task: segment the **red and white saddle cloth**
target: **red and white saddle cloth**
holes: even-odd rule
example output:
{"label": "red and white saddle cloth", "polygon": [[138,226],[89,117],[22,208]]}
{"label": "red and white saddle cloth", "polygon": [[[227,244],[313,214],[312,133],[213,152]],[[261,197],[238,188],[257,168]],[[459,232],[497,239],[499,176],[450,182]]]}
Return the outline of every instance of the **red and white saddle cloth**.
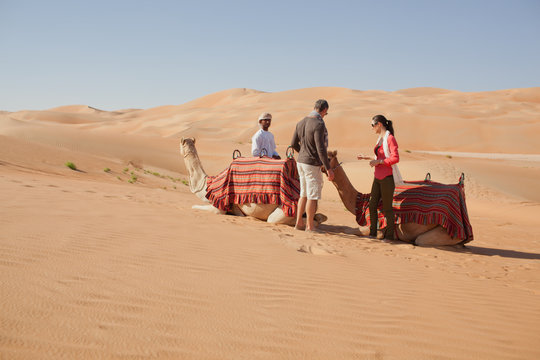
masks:
{"label": "red and white saddle cloth", "polygon": [[232,161],[231,165],[217,176],[207,177],[207,192],[206,197],[215,207],[225,211],[230,210],[231,205],[249,203],[282,205],[284,213],[288,216],[295,216],[297,203],[299,198],[300,190],[299,178],[295,159],[277,160],[267,157],[238,157]]}
{"label": "red and white saddle cloth", "polygon": [[[467,212],[464,189],[462,181],[457,184],[449,185],[426,180],[410,182],[406,181],[404,185],[395,187],[393,202],[393,206],[396,224],[407,223],[430,224],[437,224],[443,227],[450,236],[460,238],[464,244],[473,240],[473,233]],[[369,204],[370,194],[358,194],[356,206],[356,222],[362,226],[369,226],[371,221],[369,213]],[[386,228],[386,220],[382,211],[382,200],[378,208],[378,228]]]}

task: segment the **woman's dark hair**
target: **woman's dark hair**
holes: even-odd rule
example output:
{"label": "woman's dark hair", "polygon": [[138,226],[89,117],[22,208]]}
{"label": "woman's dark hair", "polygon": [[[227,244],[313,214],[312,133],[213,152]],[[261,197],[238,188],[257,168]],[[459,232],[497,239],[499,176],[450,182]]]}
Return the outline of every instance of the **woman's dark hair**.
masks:
{"label": "woman's dark hair", "polygon": [[386,117],[382,115],[376,115],[371,119],[376,123],[381,123],[393,136],[394,134],[393,124],[391,120],[386,119]]}

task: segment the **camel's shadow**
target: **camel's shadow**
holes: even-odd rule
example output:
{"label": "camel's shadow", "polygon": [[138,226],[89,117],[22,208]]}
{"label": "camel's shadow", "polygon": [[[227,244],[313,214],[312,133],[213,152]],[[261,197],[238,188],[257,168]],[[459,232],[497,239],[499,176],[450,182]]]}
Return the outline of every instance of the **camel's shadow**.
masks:
{"label": "camel's shadow", "polygon": [[[468,245],[440,246],[434,247],[434,248],[445,251],[484,256],[499,256],[505,258],[525,259],[534,260],[540,260],[540,254],[519,251],[484,247],[466,244]],[[322,224],[317,227],[321,230],[330,234],[345,236],[349,238],[368,238],[359,230],[361,229],[347,226]],[[396,240],[397,241],[386,242],[392,244],[409,244],[411,243]]]}
{"label": "camel's shadow", "polygon": [[469,244],[456,247],[449,246],[445,247],[437,247],[438,249],[452,252],[456,252],[476,255],[487,256],[498,256],[506,258],[524,259],[535,260],[540,260],[540,254],[534,253],[524,252],[513,250],[502,249],[492,248],[470,245]]}

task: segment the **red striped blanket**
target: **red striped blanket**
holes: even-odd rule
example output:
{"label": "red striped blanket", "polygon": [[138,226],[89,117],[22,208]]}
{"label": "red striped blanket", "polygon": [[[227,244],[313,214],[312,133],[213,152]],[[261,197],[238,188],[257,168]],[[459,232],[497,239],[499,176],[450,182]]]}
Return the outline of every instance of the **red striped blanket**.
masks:
{"label": "red striped blanket", "polygon": [[[473,240],[473,234],[467,211],[463,184],[448,185],[430,181],[418,181],[414,182],[405,182],[405,185],[396,187],[394,192],[393,207],[397,224],[404,223],[438,224],[445,228],[449,235],[453,237],[459,237],[465,243]],[[363,194],[359,193],[357,198],[356,215],[357,223],[362,226],[370,225],[369,206],[370,194]],[[386,220],[382,211],[382,200],[378,208],[378,216],[379,228],[386,227]]]}
{"label": "red striped blanket", "polygon": [[207,178],[207,192],[206,196],[215,207],[225,211],[229,211],[232,204],[256,203],[263,204],[275,204],[282,205],[284,213],[288,216],[295,216],[296,207],[299,197],[300,191],[299,178],[295,158],[289,158],[285,160],[277,160],[266,157],[254,157],[244,158],[240,157],[233,160],[230,166],[219,175]]}

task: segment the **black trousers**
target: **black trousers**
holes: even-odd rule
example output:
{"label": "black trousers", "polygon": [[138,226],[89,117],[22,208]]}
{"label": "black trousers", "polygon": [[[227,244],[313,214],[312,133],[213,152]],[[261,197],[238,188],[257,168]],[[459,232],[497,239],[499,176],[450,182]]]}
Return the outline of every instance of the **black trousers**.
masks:
{"label": "black trousers", "polygon": [[387,222],[387,229],[385,235],[386,237],[394,236],[395,230],[394,220],[395,221],[392,205],[395,186],[394,180],[392,175],[390,175],[381,180],[374,178],[371,191],[371,195],[369,203],[370,219],[371,219],[370,228],[370,235],[376,236],[378,223],[377,211],[378,203],[382,197],[383,208],[383,212]]}

